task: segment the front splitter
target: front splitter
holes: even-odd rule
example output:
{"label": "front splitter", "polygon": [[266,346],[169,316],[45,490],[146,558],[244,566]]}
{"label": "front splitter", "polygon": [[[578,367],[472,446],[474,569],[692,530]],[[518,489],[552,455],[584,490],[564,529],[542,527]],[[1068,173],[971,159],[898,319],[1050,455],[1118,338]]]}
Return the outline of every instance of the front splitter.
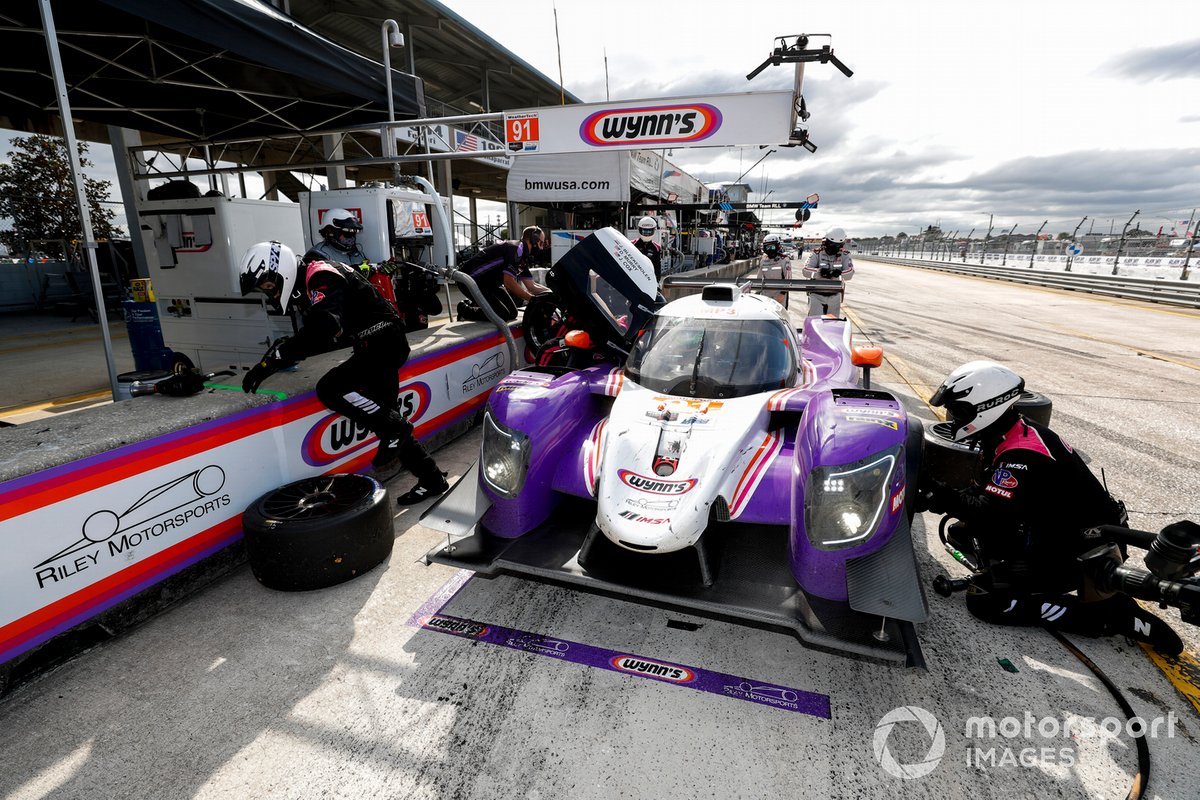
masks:
{"label": "front splitter", "polygon": [[578,559],[594,517],[594,505],[572,499],[564,502],[549,521],[518,539],[502,539],[476,526],[466,535],[428,552],[425,561],[471,570],[484,577],[506,574],[575,588],[592,593],[757,627],[790,632],[807,645],[835,652],[924,668],[925,664],[913,623],[853,611],[848,604],[808,597],[796,584],[788,566],[787,529],[732,523],[715,525],[704,535],[716,573],[710,586],[701,586],[694,576],[695,555],[691,550],[667,555],[629,553],[600,536],[588,549],[586,570]]}

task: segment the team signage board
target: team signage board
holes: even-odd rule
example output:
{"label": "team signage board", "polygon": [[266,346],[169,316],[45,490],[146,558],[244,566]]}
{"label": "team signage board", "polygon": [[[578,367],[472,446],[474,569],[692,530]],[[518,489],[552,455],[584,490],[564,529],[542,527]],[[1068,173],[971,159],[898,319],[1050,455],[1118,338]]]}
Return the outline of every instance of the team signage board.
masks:
{"label": "team signage board", "polygon": [[[364,470],[374,454],[375,435],[325,408],[311,392],[278,403],[262,406],[29,475],[0,483],[0,545],[7,556],[0,564],[0,664],[235,542],[241,535],[241,513],[257,497],[285,483],[316,475]],[[419,437],[425,438],[477,411],[507,370],[508,349],[499,333],[426,354],[407,362],[400,374],[399,401]]]}
{"label": "team signage board", "polygon": [[507,177],[507,197],[510,202],[556,202],[605,201],[628,202],[630,198],[630,158],[625,152],[597,152],[584,154],[538,155],[517,159]]}
{"label": "team signage board", "polygon": [[548,154],[681,147],[712,147],[786,143],[790,134],[792,118],[792,92],[754,92],[734,94],[589,104],[517,110],[505,113],[505,144],[510,152],[528,154]]}

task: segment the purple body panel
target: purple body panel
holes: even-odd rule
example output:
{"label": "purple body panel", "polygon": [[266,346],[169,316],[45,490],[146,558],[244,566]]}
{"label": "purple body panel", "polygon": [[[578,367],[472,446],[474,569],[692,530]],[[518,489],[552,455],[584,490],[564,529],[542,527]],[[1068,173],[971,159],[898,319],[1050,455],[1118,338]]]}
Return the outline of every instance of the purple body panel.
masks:
{"label": "purple body panel", "polygon": [[784,443],[777,456],[768,468],[766,474],[737,518],[738,522],[755,524],[778,525],[787,525],[790,518],[790,497],[792,481],[792,463],[794,458],[795,428],[794,423],[791,430],[784,430]]}
{"label": "purple body panel", "polygon": [[[847,560],[875,552],[883,547],[892,536],[903,513],[903,495],[905,484],[903,448],[908,433],[905,413],[898,402],[844,397],[836,400],[832,392],[815,397],[809,404],[802,419],[792,462],[791,501],[791,518],[789,550],[793,575],[804,592],[826,599],[844,601],[848,599],[845,569]],[[889,484],[881,519],[875,532],[862,543],[835,550],[820,548],[813,544],[805,530],[806,483],[813,467],[849,464],[895,446],[902,448]],[[853,414],[857,411],[894,412],[895,416]],[[899,507],[892,500],[900,497]],[[877,419],[872,423],[861,419]],[[860,420],[847,419],[856,415]]]}
{"label": "purple body panel", "polygon": [[592,391],[598,375],[605,376],[612,370],[610,366],[592,368],[557,377],[526,370],[514,372],[500,382],[487,402],[488,412],[505,426],[521,431],[530,437],[532,447],[527,475],[523,488],[516,498],[503,498],[482,481],[482,488],[493,503],[482,519],[483,524],[494,534],[503,538],[517,538],[545,521],[556,507],[561,496],[555,489],[555,477],[560,468],[560,461],[579,458],[581,443],[594,425],[607,412],[608,400]]}

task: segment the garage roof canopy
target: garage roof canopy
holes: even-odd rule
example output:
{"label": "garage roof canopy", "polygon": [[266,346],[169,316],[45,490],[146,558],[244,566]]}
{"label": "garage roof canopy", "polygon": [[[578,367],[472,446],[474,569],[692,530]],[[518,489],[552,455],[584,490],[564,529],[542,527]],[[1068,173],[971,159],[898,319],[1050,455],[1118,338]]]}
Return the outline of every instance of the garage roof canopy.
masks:
{"label": "garage roof canopy", "polygon": [[[168,138],[198,140],[301,131],[378,122],[386,117],[387,102],[383,66],[320,36],[257,0],[94,0],[85,3],[54,0],[54,10],[65,78],[75,117],[86,121],[156,133]],[[24,130],[48,130],[58,111],[37,3],[22,1],[0,9],[0,96],[4,97],[0,126]],[[393,70],[393,98],[398,119],[424,116],[423,84],[413,76]]]}

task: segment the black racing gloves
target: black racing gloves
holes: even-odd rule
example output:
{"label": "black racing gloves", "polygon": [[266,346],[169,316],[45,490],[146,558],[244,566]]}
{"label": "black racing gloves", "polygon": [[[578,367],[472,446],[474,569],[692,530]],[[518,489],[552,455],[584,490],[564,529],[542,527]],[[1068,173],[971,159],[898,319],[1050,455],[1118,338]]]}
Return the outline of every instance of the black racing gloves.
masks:
{"label": "black racing gloves", "polygon": [[242,386],[244,392],[249,393],[254,393],[264,381],[278,370],[280,363],[278,359],[272,358],[269,360],[265,358],[247,372],[243,379]]}
{"label": "black racing gloves", "polygon": [[284,337],[273,344],[258,363],[247,372],[243,379],[242,386],[244,393],[254,393],[265,380],[276,372],[296,364],[294,360],[286,358],[282,352],[285,348],[288,338]]}

